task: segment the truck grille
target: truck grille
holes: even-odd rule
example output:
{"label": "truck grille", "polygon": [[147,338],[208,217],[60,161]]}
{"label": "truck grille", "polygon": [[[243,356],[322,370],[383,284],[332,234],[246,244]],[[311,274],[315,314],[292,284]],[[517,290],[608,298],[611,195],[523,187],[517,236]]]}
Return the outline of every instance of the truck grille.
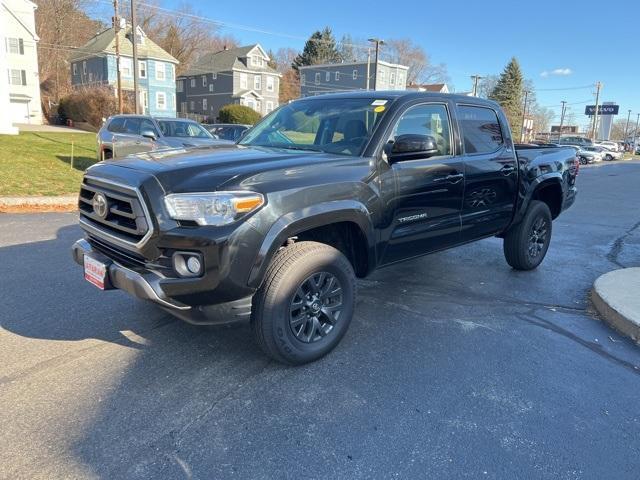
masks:
{"label": "truck grille", "polygon": [[91,234],[102,238],[131,246],[139,246],[150,232],[150,223],[145,214],[145,210],[137,191],[133,188],[89,177],[85,177],[82,184],[79,199],[80,223]]}

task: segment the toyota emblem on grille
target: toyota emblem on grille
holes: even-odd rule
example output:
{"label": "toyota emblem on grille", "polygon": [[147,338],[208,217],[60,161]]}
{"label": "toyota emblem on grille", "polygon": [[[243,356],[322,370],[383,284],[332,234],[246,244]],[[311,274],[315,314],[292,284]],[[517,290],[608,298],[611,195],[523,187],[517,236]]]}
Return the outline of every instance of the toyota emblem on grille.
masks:
{"label": "toyota emblem on grille", "polygon": [[100,218],[104,219],[107,217],[109,210],[108,206],[108,202],[105,196],[101,193],[96,193],[93,198],[92,203],[93,210]]}

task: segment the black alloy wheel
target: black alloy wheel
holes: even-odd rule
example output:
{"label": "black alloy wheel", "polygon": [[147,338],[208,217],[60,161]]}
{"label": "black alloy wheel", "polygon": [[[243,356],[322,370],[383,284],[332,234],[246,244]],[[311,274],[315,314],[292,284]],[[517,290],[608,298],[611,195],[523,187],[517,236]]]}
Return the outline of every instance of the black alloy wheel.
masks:
{"label": "black alloy wheel", "polygon": [[294,294],[290,304],[290,315],[289,324],[296,338],[305,343],[313,343],[329,335],[340,318],[343,306],[342,297],[342,286],[336,276],[327,272],[319,272],[310,276],[303,281]]}

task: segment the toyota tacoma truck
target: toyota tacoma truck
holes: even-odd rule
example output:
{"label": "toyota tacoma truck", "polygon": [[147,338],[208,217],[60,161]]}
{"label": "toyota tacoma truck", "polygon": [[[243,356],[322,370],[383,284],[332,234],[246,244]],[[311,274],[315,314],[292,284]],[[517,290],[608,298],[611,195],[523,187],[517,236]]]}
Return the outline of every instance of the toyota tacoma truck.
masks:
{"label": "toyota tacoma truck", "polygon": [[541,263],[551,243],[552,221],[574,202],[579,164],[573,148],[515,145],[505,115],[497,104],[488,100],[448,94],[362,91],[301,99],[284,105],[266,117],[235,144],[142,153],[116,162],[99,162],[86,171],[79,195],[79,221],[85,235],[72,246],[73,258],[83,267],[85,279],[103,290],[118,289],[156,304],[181,319],[196,324],[220,324],[244,319],[249,322],[257,344],[272,358],[291,365],[314,361],[331,351],[345,335],[354,314],[357,278],[368,276],[374,269],[492,236],[502,238],[506,262],[516,270],[532,270]]}

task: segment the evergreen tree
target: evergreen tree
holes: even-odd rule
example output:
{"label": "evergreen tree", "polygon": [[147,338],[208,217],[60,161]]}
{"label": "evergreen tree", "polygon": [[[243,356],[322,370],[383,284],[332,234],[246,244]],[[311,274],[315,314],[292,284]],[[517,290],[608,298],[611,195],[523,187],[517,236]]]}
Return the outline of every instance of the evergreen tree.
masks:
{"label": "evergreen tree", "polygon": [[524,81],[520,67],[517,60],[514,56],[507,65],[502,73],[489,97],[489,98],[498,102],[502,107],[509,121],[511,128],[514,141],[520,141],[521,131],[521,123],[524,95]]}
{"label": "evergreen tree", "polygon": [[296,71],[301,66],[318,64],[339,62],[342,60],[339,52],[336,46],[336,41],[330,28],[326,27],[321,31],[314,32],[306,43],[301,54],[296,57],[291,65]]}

